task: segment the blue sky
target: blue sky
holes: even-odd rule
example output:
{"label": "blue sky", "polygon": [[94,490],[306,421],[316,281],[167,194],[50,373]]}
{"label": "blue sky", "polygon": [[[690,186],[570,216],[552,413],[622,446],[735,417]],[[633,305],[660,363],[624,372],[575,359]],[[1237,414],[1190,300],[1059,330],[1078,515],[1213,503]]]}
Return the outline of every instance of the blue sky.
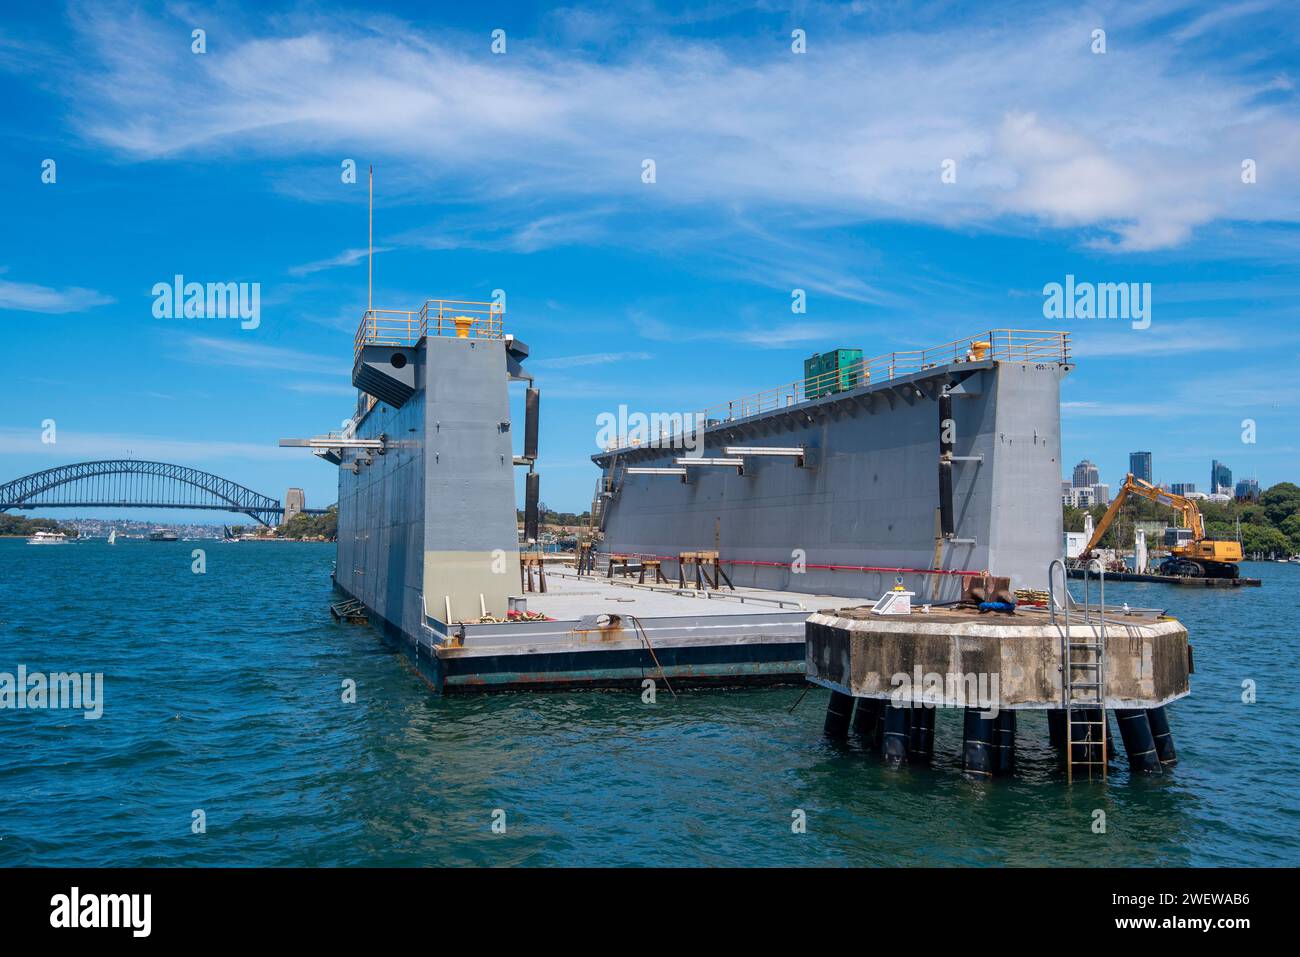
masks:
{"label": "blue sky", "polygon": [[[1300,120],[1294,4],[1153,2],[1090,4],[623,4],[566,8],[495,4],[7,4],[0,25],[1,315],[6,355],[0,389],[0,481],[61,463],[127,455],[198,465],[276,497],[298,484],[314,506],[336,499],[333,469],[276,439],[336,429],[355,403],[348,377],[352,337],[366,299],[366,165],[377,167],[375,305],[404,310],[430,297],[481,299],[506,290],[508,329],[530,344],[543,403],[543,501],[579,511],[590,502],[597,415],[613,410],[686,411],[799,378],[807,353],[858,346],[869,355],[937,344],[991,328],[1068,329],[1079,361],[1063,390],[1064,467],[1090,457],[1114,486],[1133,449],[1152,450],[1157,480],[1206,483],[1212,457],[1265,484],[1300,479],[1300,325],[1296,324],[1300,241]],[[246,331],[233,319],[155,319],[150,288],[180,272],[189,280],[261,283],[261,325]],[[1144,330],[1120,319],[1045,320],[1042,287],[1070,274],[1082,281],[1151,283],[1152,323]],[[807,290],[807,314],[790,313],[794,288]],[[58,443],[41,444],[41,421],[55,419]],[[340,182],[346,158],[362,170],[355,185]],[[192,29],[206,30],[206,53],[191,52]],[[791,51],[792,30],[806,31],[806,54]],[[956,183],[941,182],[943,160],[956,160]],[[42,183],[43,160],[56,160],[56,183]],[[506,53],[491,53],[494,29],[505,30]],[[1256,183],[1241,182],[1244,159],[1256,161]],[[643,159],[656,161],[656,182],[642,182]],[[1242,442],[1243,419],[1255,420],[1256,442]],[[1106,53],[1092,53],[1095,29],[1105,29]]]}

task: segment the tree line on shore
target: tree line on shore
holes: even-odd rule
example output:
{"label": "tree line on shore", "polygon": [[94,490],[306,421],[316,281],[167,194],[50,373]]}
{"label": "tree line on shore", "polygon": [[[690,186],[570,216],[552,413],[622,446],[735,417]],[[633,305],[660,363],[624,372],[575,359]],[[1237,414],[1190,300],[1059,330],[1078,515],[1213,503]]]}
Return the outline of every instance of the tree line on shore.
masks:
{"label": "tree line on shore", "polygon": [[76,537],[78,532],[73,528],[61,525],[59,521],[49,518],[28,518],[23,516],[0,513],[0,537],[11,536],[23,536],[30,537],[38,531],[62,531],[70,537]]}

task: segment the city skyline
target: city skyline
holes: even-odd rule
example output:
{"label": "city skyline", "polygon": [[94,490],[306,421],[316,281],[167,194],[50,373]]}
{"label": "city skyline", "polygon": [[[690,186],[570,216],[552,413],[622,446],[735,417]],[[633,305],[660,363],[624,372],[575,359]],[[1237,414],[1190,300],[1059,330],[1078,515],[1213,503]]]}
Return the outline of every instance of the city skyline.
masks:
{"label": "city skyline", "polygon": [[[1126,473],[1177,494],[1199,494],[1212,495],[1227,490],[1226,494],[1236,498],[1245,498],[1255,496],[1267,487],[1253,477],[1233,478],[1233,471],[1227,463],[1213,458],[1210,463],[1211,482],[1208,491],[1200,492],[1199,483],[1192,481],[1177,481],[1160,476],[1155,466],[1158,457],[1152,451],[1129,452],[1129,467]],[[1108,491],[1112,483],[1102,482],[1105,472],[1089,459],[1085,457],[1072,467],[1070,478],[1062,477],[1063,497],[1068,497],[1073,490],[1103,488]],[[1144,472],[1139,474],[1134,465],[1144,466]],[[1123,484],[1122,475],[1113,485],[1117,487]]]}

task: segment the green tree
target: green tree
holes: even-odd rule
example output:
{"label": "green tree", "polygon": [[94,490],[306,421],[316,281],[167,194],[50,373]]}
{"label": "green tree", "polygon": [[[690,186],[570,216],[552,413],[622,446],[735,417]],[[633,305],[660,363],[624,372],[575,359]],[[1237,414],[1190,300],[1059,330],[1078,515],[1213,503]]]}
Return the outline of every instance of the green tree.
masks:
{"label": "green tree", "polygon": [[1292,546],[1291,538],[1275,527],[1249,524],[1243,524],[1241,529],[1243,552],[1248,555],[1259,554],[1281,557],[1290,553]]}
{"label": "green tree", "polygon": [[336,540],[338,520],[337,505],[333,505],[324,513],[318,515],[303,513],[297,514],[294,518],[278,527],[277,531],[280,537],[298,539],[323,537],[328,540]]}
{"label": "green tree", "polygon": [[77,537],[78,533],[73,527],[63,525],[55,519],[45,518],[31,518],[5,513],[0,513],[0,536],[29,536],[40,530],[49,531],[61,531],[69,537]]}
{"label": "green tree", "polygon": [[1280,531],[1287,536],[1291,544],[1292,552],[1300,555],[1300,512],[1296,512],[1286,518],[1280,525]]}
{"label": "green tree", "polygon": [[1261,495],[1260,502],[1270,523],[1275,526],[1279,526],[1290,516],[1300,510],[1300,488],[1289,482],[1283,482],[1271,487]]}

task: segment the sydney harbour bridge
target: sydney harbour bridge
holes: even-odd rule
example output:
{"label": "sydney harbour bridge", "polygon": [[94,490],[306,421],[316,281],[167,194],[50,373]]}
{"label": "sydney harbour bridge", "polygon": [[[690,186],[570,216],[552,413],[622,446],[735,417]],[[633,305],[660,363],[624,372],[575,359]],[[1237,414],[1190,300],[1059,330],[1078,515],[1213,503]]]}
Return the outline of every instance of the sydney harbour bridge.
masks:
{"label": "sydney harbour bridge", "polygon": [[300,490],[290,489],[283,502],[261,494],[230,480],[196,468],[160,462],[118,459],[77,463],[39,471],[0,485],[0,512],[12,509],[65,508],[171,508],[202,509],[242,513],[267,526],[278,526],[286,512],[320,514],[327,510],[303,508]]}

